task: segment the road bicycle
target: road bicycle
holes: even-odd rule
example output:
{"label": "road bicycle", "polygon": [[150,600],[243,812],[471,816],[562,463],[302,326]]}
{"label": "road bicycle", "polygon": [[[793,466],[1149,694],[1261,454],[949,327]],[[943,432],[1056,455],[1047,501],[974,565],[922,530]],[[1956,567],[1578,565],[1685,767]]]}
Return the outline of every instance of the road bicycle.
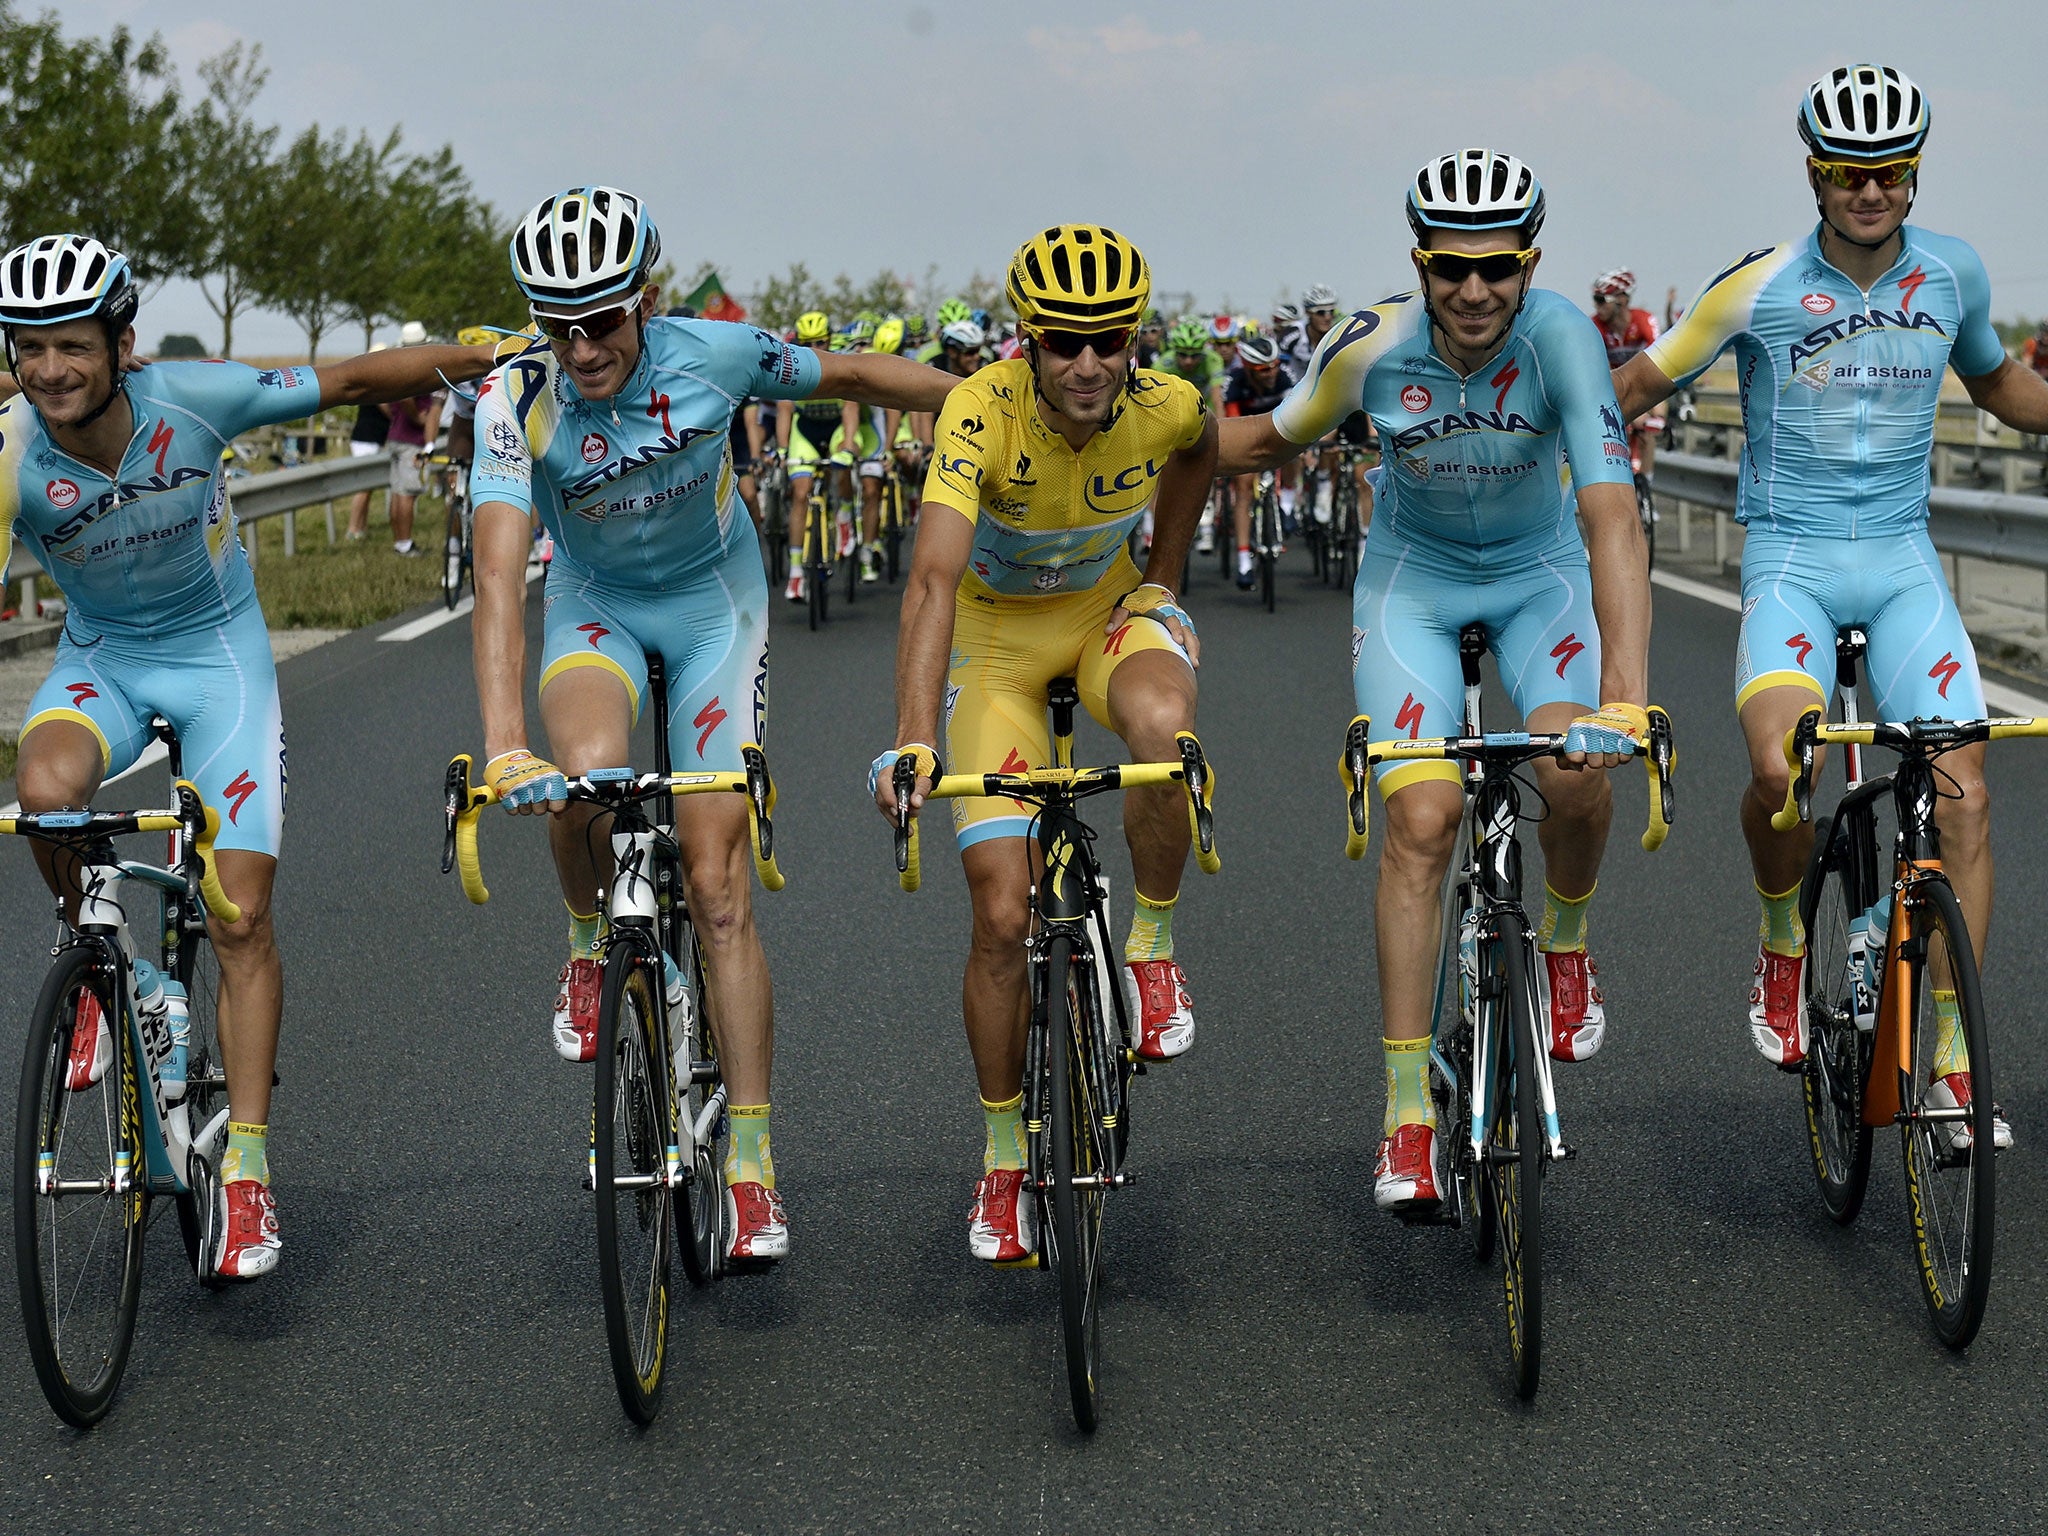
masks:
{"label": "road bicycle", "polygon": [[[1186,791],[1198,865],[1207,873],[1219,870],[1212,814],[1213,780],[1198,740],[1188,731],[1178,734],[1179,761],[1073,768],[1072,737],[1078,693],[1071,678],[1059,678],[1048,687],[1055,762],[1048,768],[1012,772],[947,774],[931,787],[927,799],[997,796],[1036,806],[1030,834],[1037,848],[1028,957],[1031,999],[1023,1081],[1028,1190],[1035,1203],[1041,1258],[1058,1279],[1065,1361],[1075,1423],[1091,1433],[1099,1419],[1102,1234],[1107,1193],[1133,1182],[1124,1162],[1129,1138],[1129,1082],[1145,1068],[1136,1055],[1128,1000],[1114,979],[1122,956],[1110,933],[1106,889],[1093,850],[1094,834],[1077,815],[1080,800],[1116,790],[1179,782]],[[899,809],[894,851],[902,889],[915,892],[921,880],[917,823],[908,810],[917,775],[916,757],[905,754],[895,763],[893,784]]]}
{"label": "road bicycle", "polygon": [[1342,440],[1337,446],[1330,521],[1325,537],[1324,576],[1329,583],[1341,590],[1349,590],[1355,578],[1364,534],[1359,483],[1361,468],[1376,457],[1372,450]]}
{"label": "road bicycle", "polygon": [[[170,750],[174,808],[106,813],[75,809],[0,817],[0,833],[30,836],[60,850],[60,879],[73,890],[75,916],[67,920],[59,902],[57,942],[29,1026],[19,1090],[13,1169],[15,1264],[29,1351],[37,1379],[53,1411],[71,1425],[88,1428],[107,1413],[125,1370],[139,1305],[144,1240],[155,1200],[173,1201],[188,1259],[203,1286],[223,1284],[215,1267],[224,1212],[219,1174],[229,1118],[226,1080],[217,1041],[218,965],[208,940],[206,911],[232,924],[241,914],[220,886],[212,852],[220,818],[184,777],[176,736],[160,718],[152,726]],[[171,835],[164,865],[116,857],[113,838],[158,830]],[[111,1056],[100,1079],[73,1090],[67,1080],[75,1061],[90,1061],[97,1047],[73,1034],[104,1029],[110,1038]],[[184,1019],[152,980],[145,994],[138,956],[184,989]]]}
{"label": "road bicycle", "polygon": [[[659,1413],[665,1374],[672,1243],[692,1284],[704,1287],[721,1273],[725,1260],[723,1161],[729,1126],[699,939],[687,911],[673,797],[704,792],[746,795],[755,870],[766,890],[784,886],[773,850],[774,787],[760,746],[746,743],[739,772],[671,772],[667,739],[667,700],[660,658],[649,656],[649,693],[654,705],[655,771],[605,767],[568,780],[568,800],[600,808],[588,836],[605,836],[614,871],[599,907],[608,924],[600,956],[602,971],[592,1123],[583,1186],[595,1194],[599,1265],[609,1359],[621,1404],[632,1420],[649,1424]],[[459,866],[464,892],[476,904],[489,900],[480,872],[476,822],[493,795],[471,779],[472,757],[461,753],[450,762],[445,779],[443,873]]]}
{"label": "road bicycle", "polygon": [[456,607],[466,586],[474,590],[474,527],[467,466],[437,455],[427,462],[444,473],[444,491],[446,514],[442,592],[445,607],[450,610]]}
{"label": "road bicycle", "polygon": [[[1934,810],[1944,792],[1939,757],[1971,743],[2048,734],[2048,722],[2018,718],[1865,722],[1858,717],[1855,670],[1867,644],[1863,630],[1848,627],[1837,636],[1839,723],[1827,724],[1819,704],[1805,711],[1787,737],[1788,795],[1772,826],[1784,831],[1811,817],[1820,748],[1836,742],[1844,746],[1846,788],[1832,815],[1815,820],[1815,843],[1799,896],[1808,939],[1803,981],[1809,1044],[1801,1072],[1811,1159],[1824,1207],[1838,1224],[1854,1221],[1865,1199],[1874,1127],[1895,1124],[1900,1130],[1917,1268],[1934,1333],[1958,1351],[1975,1339],[1989,1298],[1994,1246],[1996,1151],[2011,1140],[1994,1102],[1992,1064],[1976,954],[1960,904],[1943,868]],[[1959,1080],[1943,1051],[1936,995],[1951,994],[1968,1067]],[[1895,817],[1893,871],[1888,883],[1880,874],[1878,808],[1888,797]],[[1865,777],[1861,748],[1876,745],[1900,754],[1890,775]]]}
{"label": "road bicycle", "polygon": [[1258,476],[1251,512],[1251,533],[1261,599],[1268,613],[1276,612],[1278,561],[1284,550],[1278,493],[1275,474],[1269,470]]}
{"label": "road bicycle", "polygon": [[[830,594],[829,587],[837,557],[837,537],[830,485],[834,468],[828,461],[812,465],[813,473],[792,477],[806,482],[806,513],[802,561],[808,609],[809,628],[814,632],[824,624],[828,616]],[[857,582],[856,572],[849,584],[849,598]]]}
{"label": "road bicycle", "polygon": [[900,457],[892,453],[888,470],[883,479],[880,512],[880,535],[884,548],[884,569],[887,580],[893,585],[901,575],[902,549],[908,526],[908,509],[917,493],[916,469],[904,464]]}
{"label": "road bicycle", "polygon": [[[1539,1386],[1543,1331],[1543,1186],[1547,1165],[1575,1156],[1562,1134],[1535,969],[1543,963],[1522,900],[1522,855],[1516,827],[1525,819],[1517,767],[1545,756],[1562,760],[1567,738],[1563,734],[1485,733],[1480,716],[1480,657],[1488,647],[1484,628],[1473,624],[1460,632],[1465,734],[1447,738],[1371,741],[1369,716],[1355,716],[1347,731],[1340,767],[1350,820],[1346,855],[1359,860],[1367,850],[1371,769],[1380,762],[1460,762],[1464,803],[1455,856],[1442,887],[1430,1078],[1449,1174],[1441,1204],[1417,1221],[1466,1228],[1481,1264],[1501,1253],[1508,1338],[1518,1394],[1527,1400]],[[1648,826],[1641,840],[1646,852],[1662,846],[1674,814],[1672,725],[1663,709],[1651,707],[1647,739],[1636,748],[1650,779]]]}
{"label": "road bicycle", "polygon": [[769,452],[756,476],[762,512],[762,536],[764,543],[764,562],[771,588],[785,584],[789,573],[786,535],[789,500],[789,476],[787,466],[779,454]]}

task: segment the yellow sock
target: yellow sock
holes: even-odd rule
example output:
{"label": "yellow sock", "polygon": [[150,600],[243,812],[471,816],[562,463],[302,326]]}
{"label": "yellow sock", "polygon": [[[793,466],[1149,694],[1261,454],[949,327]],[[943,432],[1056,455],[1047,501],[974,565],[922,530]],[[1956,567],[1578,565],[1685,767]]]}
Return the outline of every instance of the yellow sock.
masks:
{"label": "yellow sock", "polygon": [[1800,886],[1795,884],[1791,889],[1776,895],[1764,891],[1760,885],[1756,887],[1762,908],[1759,935],[1766,949],[1781,956],[1796,957],[1804,954],[1807,936],[1798,910]]}
{"label": "yellow sock", "polygon": [[1383,1132],[1390,1137],[1400,1126],[1412,1124],[1436,1125],[1436,1110],[1427,1079],[1431,1038],[1426,1036],[1415,1040],[1383,1039],[1387,1085]]}
{"label": "yellow sock", "polygon": [[1003,1103],[992,1103],[983,1098],[980,1102],[984,1113],[986,1132],[984,1162],[984,1173],[998,1169],[1024,1169],[1027,1165],[1027,1154],[1022,1112],[1022,1092]]}
{"label": "yellow sock", "polygon": [[1178,894],[1162,902],[1149,898],[1141,892],[1134,892],[1136,898],[1133,919],[1125,947],[1126,962],[1168,959],[1173,957],[1172,917]]}
{"label": "yellow sock", "polygon": [[228,1125],[228,1143],[222,1162],[220,1174],[223,1184],[252,1179],[263,1185],[268,1185],[267,1150],[267,1124],[237,1122],[231,1120]]}
{"label": "yellow sock", "polygon": [[770,1106],[765,1103],[757,1105],[729,1105],[728,1110],[730,1129],[728,1150],[723,1172],[727,1186],[742,1182],[758,1182],[768,1189],[776,1188],[769,1133]]}
{"label": "yellow sock", "polygon": [[1546,882],[1544,911],[1538,934],[1538,946],[1541,951],[1562,953],[1581,952],[1586,949],[1586,923],[1587,909],[1597,885],[1579,898],[1563,898]]}
{"label": "yellow sock", "polygon": [[601,915],[593,914],[586,916],[579,914],[570,906],[570,932],[571,958],[596,958],[603,927]]}
{"label": "yellow sock", "polygon": [[1970,1069],[1967,1039],[1960,1026],[1959,1008],[1953,990],[1930,989],[1935,1009],[1937,1029],[1933,1076],[1939,1078],[1954,1073],[1967,1073]]}

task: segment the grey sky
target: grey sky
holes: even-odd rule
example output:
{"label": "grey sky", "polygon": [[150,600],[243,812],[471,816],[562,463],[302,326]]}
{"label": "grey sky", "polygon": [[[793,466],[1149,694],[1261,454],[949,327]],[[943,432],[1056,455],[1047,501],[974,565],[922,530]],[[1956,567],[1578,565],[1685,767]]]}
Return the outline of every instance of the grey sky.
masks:
{"label": "grey sky", "polygon": [[[1398,207],[1408,177],[1426,156],[1477,142],[1521,154],[1547,185],[1551,208],[1539,281],[1583,302],[1594,272],[1625,263],[1639,274],[1638,302],[1660,311],[1666,285],[1690,289],[1743,250],[1804,234],[1813,218],[1792,121],[1801,88],[1826,68],[1872,56],[1908,71],[1929,93],[1935,120],[1915,221],[1972,241],[1987,260],[1997,317],[2048,312],[2048,224],[2038,186],[2048,9],[2037,0],[1981,0],[1968,4],[1722,0],[1534,5],[1486,3],[989,3],[763,0],[714,6],[519,0],[423,5],[385,0],[63,0],[67,29],[161,31],[184,68],[239,37],[262,43],[273,75],[260,107],[283,126],[402,126],[416,148],[451,142],[482,193],[508,212],[579,180],[614,181],[648,200],[680,269],[710,258],[739,293],[800,258],[817,274],[995,272],[1034,225],[1094,218],[1125,230],[1153,260],[1161,287],[1254,309],[1311,281],[1329,281],[1353,305],[1403,285],[1408,238]],[[186,329],[217,345],[219,328],[196,294],[173,285],[144,311],[143,341]],[[238,324],[238,350],[266,353],[303,345],[290,321],[260,314]]]}

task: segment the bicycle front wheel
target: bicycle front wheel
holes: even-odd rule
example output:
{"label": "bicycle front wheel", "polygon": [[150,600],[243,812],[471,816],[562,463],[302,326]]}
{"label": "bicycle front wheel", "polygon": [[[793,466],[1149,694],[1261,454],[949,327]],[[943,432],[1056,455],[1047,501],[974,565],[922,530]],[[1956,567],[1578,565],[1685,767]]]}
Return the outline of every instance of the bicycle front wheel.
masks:
{"label": "bicycle front wheel", "polygon": [[[1910,1077],[1900,1093],[1907,1110],[1902,1129],[1913,1238],[1925,1298],[1936,1335],[1953,1350],[1967,1347],[1981,1326],[1991,1281],[1995,1197],[1995,1139],[1991,1068],[1977,965],[1959,902],[1945,879],[1922,879],[1907,894],[1913,948],[1925,950],[1913,963]],[[1953,1017],[1944,1021],[1949,1004],[1936,993],[1953,994]]]}
{"label": "bicycle front wheel", "polygon": [[815,632],[827,618],[831,569],[829,561],[830,517],[823,497],[814,492],[808,505],[804,564],[805,568],[809,628]]}
{"label": "bicycle front wheel", "polygon": [[1871,1151],[1871,1130],[1862,1120],[1864,1090],[1870,1066],[1871,1035],[1856,1028],[1855,981],[1850,968],[1849,923],[1868,906],[1865,874],[1875,856],[1875,847],[1856,847],[1862,822],[1822,819],[1816,824],[1814,848],[1800,893],[1800,911],[1808,939],[1804,983],[1808,1022],[1808,1054],[1802,1077],[1811,1161],[1824,1208],[1835,1222],[1846,1224],[1858,1215],[1867,1188]]}
{"label": "bicycle front wheel", "polygon": [[1522,924],[1503,918],[1497,943],[1501,998],[1496,1020],[1496,1047],[1500,1064],[1491,1155],[1503,1266],[1506,1313],[1518,1394],[1525,1400],[1534,1396],[1539,1382],[1542,1327],[1542,1216],[1543,1136],[1534,1053],[1544,1048]]}
{"label": "bicycle front wheel", "polygon": [[[62,1420],[84,1429],[105,1415],[118,1388],[133,1337],[140,1287],[146,1218],[139,1075],[132,1034],[124,1022],[119,972],[110,950],[89,942],[63,950],[50,968],[31,1022],[18,1102],[13,1189],[17,1276],[31,1361],[47,1401]],[[112,1053],[99,1080],[74,1092],[67,1085],[75,1030],[97,1030],[104,1019]]]}
{"label": "bicycle front wheel", "polygon": [[1087,994],[1070,939],[1054,939],[1048,947],[1046,1048],[1051,1064],[1048,1127],[1052,1225],[1050,1240],[1052,1264],[1059,1280],[1065,1358],[1075,1420],[1082,1431],[1093,1432],[1099,1413],[1101,1234],[1104,1191],[1099,1181],[1109,1161],[1103,1148],[1099,1095],[1087,1043],[1093,1032],[1081,999]]}
{"label": "bicycle front wheel", "polygon": [[622,942],[607,954],[600,1010],[592,1146],[600,1272],[610,1358],[621,1403],[635,1422],[650,1423],[660,1409],[669,1305],[671,1203],[665,1163],[673,1106],[658,1010],[662,971],[636,945]]}

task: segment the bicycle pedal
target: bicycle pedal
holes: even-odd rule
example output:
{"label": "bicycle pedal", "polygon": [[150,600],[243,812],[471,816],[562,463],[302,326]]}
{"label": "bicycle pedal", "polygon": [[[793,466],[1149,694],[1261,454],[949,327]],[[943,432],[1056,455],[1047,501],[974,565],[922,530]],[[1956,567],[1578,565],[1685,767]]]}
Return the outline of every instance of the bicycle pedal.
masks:
{"label": "bicycle pedal", "polygon": [[1558,1161],[1575,1160],[1579,1155],[1578,1149],[1572,1145],[1560,1143],[1560,1148],[1553,1160]]}

